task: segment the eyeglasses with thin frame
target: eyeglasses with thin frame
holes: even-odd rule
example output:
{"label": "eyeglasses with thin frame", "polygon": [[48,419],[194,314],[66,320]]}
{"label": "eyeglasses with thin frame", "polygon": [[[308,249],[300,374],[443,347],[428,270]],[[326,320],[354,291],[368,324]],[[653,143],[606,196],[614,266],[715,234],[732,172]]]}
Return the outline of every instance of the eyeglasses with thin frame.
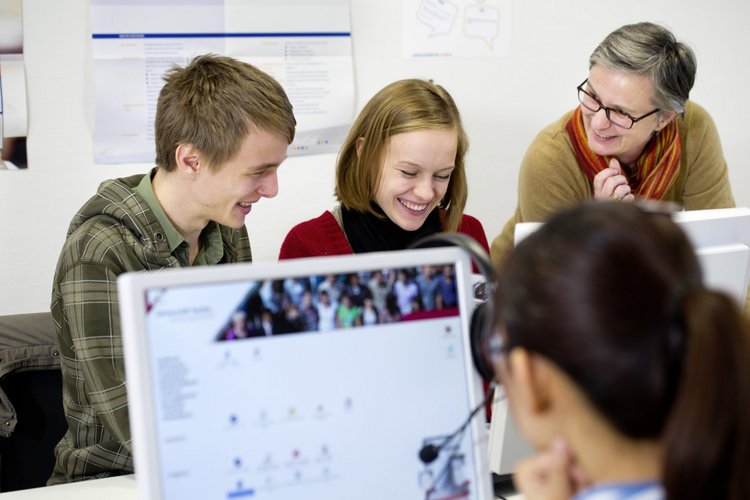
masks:
{"label": "eyeglasses with thin frame", "polygon": [[611,108],[603,105],[599,99],[587,91],[583,88],[589,79],[585,79],[577,88],[579,102],[587,109],[595,113],[603,109],[608,120],[615,125],[627,129],[632,128],[635,123],[660,111],[658,108],[639,117],[634,117],[629,114],[617,109]]}

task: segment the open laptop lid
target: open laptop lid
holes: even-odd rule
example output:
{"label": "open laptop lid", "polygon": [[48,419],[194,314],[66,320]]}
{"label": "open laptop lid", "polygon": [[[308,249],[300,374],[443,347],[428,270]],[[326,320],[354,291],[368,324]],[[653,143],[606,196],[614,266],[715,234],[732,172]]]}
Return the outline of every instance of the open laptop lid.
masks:
{"label": "open laptop lid", "polygon": [[[347,499],[358,498],[492,499],[484,424],[476,420],[428,466],[419,461],[418,452],[425,443],[441,443],[483,398],[481,383],[473,368],[468,331],[473,304],[470,261],[460,248],[429,249],[293,260],[278,263],[228,265],[121,275],[118,281],[136,474],[141,499],[166,500],[189,498]],[[389,286],[402,301],[399,312],[378,311],[381,321],[397,318],[393,323],[363,324],[374,320],[371,311],[353,320],[357,327],[342,326],[357,314],[341,312],[337,327],[306,321],[314,331],[298,332],[305,322],[286,317],[305,308],[305,288],[315,296],[329,274],[342,281],[353,272],[363,288],[378,270],[397,279]],[[407,298],[423,265],[445,272],[443,304],[410,313]],[[242,334],[233,333],[232,317],[244,315],[249,328]],[[413,278],[399,286],[398,276],[402,272]],[[330,317],[324,307],[317,320]],[[264,322],[269,313],[279,321]]]}

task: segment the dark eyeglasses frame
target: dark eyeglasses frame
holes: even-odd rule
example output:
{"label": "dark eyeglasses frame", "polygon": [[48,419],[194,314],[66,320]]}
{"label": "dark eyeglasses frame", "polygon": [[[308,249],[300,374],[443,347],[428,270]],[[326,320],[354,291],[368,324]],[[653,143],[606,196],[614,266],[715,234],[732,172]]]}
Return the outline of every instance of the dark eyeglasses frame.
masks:
{"label": "dark eyeglasses frame", "polygon": [[[631,115],[620,110],[617,110],[603,105],[598,98],[585,90],[584,90],[583,86],[587,83],[588,79],[586,79],[577,87],[579,102],[587,109],[595,113],[602,109],[603,109],[608,120],[614,125],[626,129],[630,129],[638,122],[660,111],[659,107],[656,109],[639,117],[634,117]],[[613,111],[619,114],[623,115],[631,120],[630,126],[626,127],[612,121],[610,117],[610,112]],[[581,92],[595,101],[599,106],[599,108],[594,110],[585,105],[582,101],[580,97]]]}

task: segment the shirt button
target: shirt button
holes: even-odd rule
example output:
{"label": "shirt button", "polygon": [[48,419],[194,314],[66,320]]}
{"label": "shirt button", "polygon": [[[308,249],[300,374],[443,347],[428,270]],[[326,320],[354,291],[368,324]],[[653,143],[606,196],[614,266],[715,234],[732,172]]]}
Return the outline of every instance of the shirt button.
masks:
{"label": "shirt button", "polygon": [[163,234],[164,233],[158,232],[154,234],[157,241],[163,241],[165,238]]}

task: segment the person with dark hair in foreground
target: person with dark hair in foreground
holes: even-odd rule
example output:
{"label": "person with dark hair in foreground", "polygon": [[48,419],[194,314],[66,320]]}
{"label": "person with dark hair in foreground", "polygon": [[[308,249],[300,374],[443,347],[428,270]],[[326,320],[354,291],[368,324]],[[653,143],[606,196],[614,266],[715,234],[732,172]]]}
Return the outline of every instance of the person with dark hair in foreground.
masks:
{"label": "person with dark hair in foreground", "polygon": [[747,320],[732,297],[704,287],[700,266],[685,233],[665,214],[648,213],[637,205],[612,202],[591,202],[555,215],[513,250],[500,270],[496,298],[495,325],[501,340],[496,366],[518,426],[539,452],[519,466],[513,480],[525,499],[649,499],[690,500],[750,498],[750,333]]}

